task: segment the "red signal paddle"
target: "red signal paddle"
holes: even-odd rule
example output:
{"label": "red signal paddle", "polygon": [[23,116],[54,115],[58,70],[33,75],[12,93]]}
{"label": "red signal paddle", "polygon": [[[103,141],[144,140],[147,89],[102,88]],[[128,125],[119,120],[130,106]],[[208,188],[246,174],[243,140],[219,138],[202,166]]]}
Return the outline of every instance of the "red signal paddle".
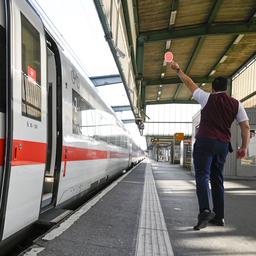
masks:
{"label": "red signal paddle", "polygon": [[168,63],[172,62],[173,60],[173,53],[171,52],[166,52],[164,56],[164,60]]}

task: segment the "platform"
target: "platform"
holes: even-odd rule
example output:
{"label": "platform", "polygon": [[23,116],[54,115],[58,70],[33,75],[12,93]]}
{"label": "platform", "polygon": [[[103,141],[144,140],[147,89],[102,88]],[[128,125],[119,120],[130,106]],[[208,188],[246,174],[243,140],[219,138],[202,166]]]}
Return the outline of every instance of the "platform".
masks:
{"label": "platform", "polygon": [[213,256],[228,255],[251,256],[256,255],[256,225],[255,218],[256,206],[255,202],[256,196],[256,180],[229,180],[225,181],[226,191],[226,209],[225,213],[226,227],[217,227],[211,226],[196,232],[192,228],[195,223],[198,213],[194,179],[190,172],[179,167],[167,163],[144,160],[139,165],[116,181],[56,227],[35,242],[34,246],[27,251],[24,255],[54,256],[77,255],[95,256],[104,255],[116,256],[135,255],[158,255],[197,256],[208,255]]}

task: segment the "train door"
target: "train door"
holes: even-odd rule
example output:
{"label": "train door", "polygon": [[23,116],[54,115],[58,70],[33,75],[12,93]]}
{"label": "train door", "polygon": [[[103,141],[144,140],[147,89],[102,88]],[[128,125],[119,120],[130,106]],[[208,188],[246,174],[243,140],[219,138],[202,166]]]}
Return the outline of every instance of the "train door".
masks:
{"label": "train door", "polygon": [[62,100],[61,97],[61,79],[60,60],[59,56],[58,47],[48,34],[46,35],[47,39],[47,114],[48,112],[47,120],[47,150],[46,167],[44,180],[42,200],[41,207],[42,212],[50,206],[55,204],[56,200],[59,181],[59,172],[61,163],[62,141],[62,136],[61,105]]}
{"label": "train door", "polygon": [[46,159],[47,131],[46,127],[47,123],[46,116],[47,111],[46,104],[46,47],[44,29],[40,18],[36,14],[33,8],[24,0],[5,0],[7,36],[8,71],[7,104],[5,125],[6,135],[4,169],[5,174],[3,190],[1,199],[0,234],[0,238],[4,239],[21,230],[38,219],[39,215]]}
{"label": "train door", "polygon": [[[3,2],[0,2],[0,57],[1,55],[0,62],[0,192],[1,190],[2,192],[1,186],[2,188],[3,174],[4,150],[4,145],[5,131],[4,126],[5,128],[5,122],[6,102],[5,100],[6,96],[6,78],[5,80],[6,74],[6,68],[5,70],[6,65],[5,44],[6,44],[5,40],[6,38],[5,34],[6,34],[4,18],[4,14],[3,9],[4,11],[3,5],[2,7]],[[0,199],[1,197],[1,192],[0,193]]]}

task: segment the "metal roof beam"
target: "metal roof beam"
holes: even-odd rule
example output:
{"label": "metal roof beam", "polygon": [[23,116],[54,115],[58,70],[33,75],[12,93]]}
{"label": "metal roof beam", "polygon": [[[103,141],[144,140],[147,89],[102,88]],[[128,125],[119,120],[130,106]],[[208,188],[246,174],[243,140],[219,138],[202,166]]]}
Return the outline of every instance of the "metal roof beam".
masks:
{"label": "metal roof beam", "polygon": [[256,95],[256,91],[254,91],[254,92],[245,97],[240,100],[242,102],[246,101],[247,100]]}
{"label": "metal roof beam", "polygon": [[90,77],[90,79],[96,87],[99,86],[111,85],[112,84],[122,83],[122,79],[121,79],[120,75],[116,74],[117,75],[112,75],[100,76]]}
{"label": "metal roof beam", "polygon": [[129,49],[130,49],[132,64],[134,73],[136,76],[137,69],[136,71],[136,66],[135,55],[133,42],[132,37],[130,18],[129,13],[127,0],[122,0],[122,4],[124,15],[125,22],[126,26],[127,33],[129,45]]}
{"label": "metal roof beam", "polygon": [[166,40],[184,38],[214,35],[238,34],[245,33],[256,33],[256,24],[252,23],[251,24],[245,23],[228,23],[230,24],[224,23],[219,23],[217,24],[210,24],[212,25],[207,24],[196,26],[189,26],[177,29],[163,30],[148,32],[141,33],[139,37],[142,41],[143,39],[145,43],[150,42]]}
{"label": "metal roof beam", "polygon": [[155,123],[160,124],[189,124],[193,122],[190,121],[146,121],[145,124],[148,124],[146,123],[151,124],[151,123],[153,124],[157,124]]}
{"label": "metal roof beam", "polygon": [[[187,66],[185,70],[185,72],[187,75],[190,71],[194,62],[197,57],[200,50],[204,42],[205,37],[200,37],[198,40],[196,47],[195,47],[191,57]],[[176,90],[173,98],[176,99],[182,87],[181,83],[177,88]]]}
{"label": "metal roof beam", "polygon": [[175,23],[175,21],[177,13],[178,4],[178,0],[172,0],[171,10],[170,15],[169,24],[169,28],[172,28]]}
{"label": "metal roof beam", "polygon": [[[200,51],[205,40],[205,36],[201,36],[198,40],[196,45],[193,51],[190,59],[186,68],[185,69],[185,73],[188,74],[189,74],[190,71],[194,63],[194,62],[198,55]],[[207,20],[207,24],[210,25],[214,20],[221,5],[223,1],[224,0],[215,0]],[[174,98],[175,100],[177,96],[182,87],[181,88],[181,84],[177,89],[174,96]]]}
{"label": "metal roof beam", "polygon": [[178,6],[178,0],[172,0],[171,12],[172,11],[176,11]]}
{"label": "metal roof beam", "polygon": [[175,92],[173,96],[173,100],[176,99],[179,92],[182,86],[182,84],[178,84]]}
{"label": "metal roof beam", "polygon": [[204,42],[205,37],[200,37],[198,40],[198,41],[195,48],[194,49],[190,59],[187,66],[185,70],[185,72],[187,75],[190,71],[194,62],[198,55],[199,51],[200,51],[202,46]]}
{"label": "metal roof beam", "polygon": [[215,3],[214,3],[210,12],[210,15],[209,15],[207,23],[210,24],[213,22],[222,3],[224,1],[222,0],[215,0]]}
{"label": "metal roof beam", "polygon": [[131,94],[128,89],[129,87],[126,81],[123,69],[122,69],[120,61],[116,53],[116,50],[112,36],[112,34],[110,30],[109,32],[109,28],[103,8],[102,3],[100,0],[94,0],[94,2],[97,12],[105,34],[105,38],[109,45],[110,49],[115,61],[122,80],[124,84],[124,87],[126,91],[129,101],[131,105],[134,116],[136,116],[137,112],[136,107],[131,97]]}
{"label": "metal roof beam", "polygon": [[252,13],[251,17],[249,18],[248,23],[255,23],[256,21],[256,8],[255,8]]}
{"label": "metal roof beam", "polygon": [[135,23],[136,33],[138,36],[139,32],[139,28],[140,24],[138,12],[138,0],[132,0],[133,2],[133,7],[134,15]]}
{"label": "metal roof beam", "polygon": [[137,69],[138,77],[140,80],[143,76],[144,68],[144,42],[141,38],[137,38],[137,50],[136,57]]}
{"label": "metal roof beam", "polygon": [[168,100],[154,101],[145,102],[146,105],[150,105],[165,104],[198,104],[196,101],[192,100],[173,100],[172,99]]}
{"label": "metal roof beam", "polygon": [[116,112],[131,111],[131,106],[129,105],[124,105],[122,106],[112,106],[113,111]]}
{"label": "metal roof beam", "polygon": [[[187,66],[185,70],[185,72],[186,74],[190,72],[191,69],[193,64],[199,53],[200,49],[201,49],[205,39],[205,36],[202,36],[198,41]],[[209,24],[209,25],[213,22],[220,7],[223,1],[224,0],[216,0],[211,9],[210,14],[207,20],[207,24]]]}
{"label": "metal roof beam", "polygon": [[[143,83],[146,86],[151,86],[158,85],[163,84],[161,85],[168,84],[177,84],[181,83],[181,81],[179,77],[173,77],[171,78],[155,80],[144,80]],[[192,80],[196,83],[210,83],[212,82],[214,78],[208,77],[191,77]]]}
{"label": "metal roof beam", "polygon": [[170,135],[172,136],[164,135],[145,135],[145,137],[150,137],[164,139],[173,139],[174,136]]}
{"label": "metal roof beam", "polygon": [[[170,17],[168,23],[169,21],[169,29],[172,29],[173,25],[174,27],[176,16],[177,16],[178,0],[172,0],[172,2],[170,12]],[[167,67],[167,63],[164,61],[162,67],[161,65],[161,70],[160,77],[161,75],[162,79],[165,75]],[[166,44],[164,52],[163,57],[164,60],[164,56],[165,52],[169,50],[170,49],[170,45],[168,48],[167,45],[167,41]],[[170,44],[171,45],[171,41]],[[163,77],[162,76],[163,73]]]}
{"label": "metal roof beam", "polygon": [[146,94],[145,96],[146,92],[145,91],[146,89],[144,85],[141,85],[141,107],[140,105],[141,109],[143,109],[144,112],[145,104],[145,100]]}

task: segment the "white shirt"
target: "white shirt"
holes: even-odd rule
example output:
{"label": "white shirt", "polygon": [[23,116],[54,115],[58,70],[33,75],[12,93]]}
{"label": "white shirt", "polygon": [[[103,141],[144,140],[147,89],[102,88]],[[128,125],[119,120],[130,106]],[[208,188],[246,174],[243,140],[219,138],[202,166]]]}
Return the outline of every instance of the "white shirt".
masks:
{"label": "white shirt", "polygon": [[[199,88],[197,88],[193,93],[193,99],[194,99],[200,104],[202,109],[204,108],[208,101],[210,94],[211,93],[206,92]],[[249,120],[249,119],[243,106],[241,103],[242,102],[239,102],[239,106],[237,116],[236,114],[236,119],[238,123]],[[223,93],[221,92],[216,92],[219,93]]]}

